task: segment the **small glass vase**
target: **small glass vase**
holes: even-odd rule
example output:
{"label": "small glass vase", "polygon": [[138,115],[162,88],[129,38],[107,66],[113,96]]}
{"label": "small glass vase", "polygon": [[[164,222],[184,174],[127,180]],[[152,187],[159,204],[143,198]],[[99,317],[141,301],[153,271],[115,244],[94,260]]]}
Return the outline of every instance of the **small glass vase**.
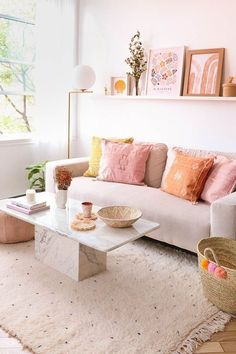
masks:
{"label": "small glass vase", "polygon": [[133,95],[137,96],[141,95],[141,80],[140,78],[136,78],[133,76],[129,74],[127,76],[127,84],[128,88],[127,90],[127,94],[133,96]]}
{"label": "small glass vase", "polygon": [[64,209],[66,208],[66,206],[68,195],[68,191],[66,190],[59,190],[57,189],[56,191],[55,200],[57,208]]}

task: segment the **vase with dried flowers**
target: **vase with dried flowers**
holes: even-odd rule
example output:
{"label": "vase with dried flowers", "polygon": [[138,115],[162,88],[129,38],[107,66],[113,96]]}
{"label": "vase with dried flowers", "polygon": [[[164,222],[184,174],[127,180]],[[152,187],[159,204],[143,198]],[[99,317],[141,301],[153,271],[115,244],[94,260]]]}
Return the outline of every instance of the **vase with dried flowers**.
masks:
{"label": "vase with dried flowers", "polygon": [[66,206],[67,199],[67,195],[68,189],[70,185],[72,180],[72,176],[71,172],[67,169],[63,167],[57,169],[55,177],[56,185],[56,204],[58,208],[64,209]]}
{"label": "vase with dried flowers", "polygon": [[130,57],[126,58],[125,61],[130,67],[131,71],[126,74],[133,76],[132,77],[134,78],[135,82],[135,92],[137,96],[139,93],[139,81],[142,74],[144,72],[147,70],[147,61],[145,57],[145,53],[144,49],[140,40],[140,33],[138,30],[131,39],[129,46]]}

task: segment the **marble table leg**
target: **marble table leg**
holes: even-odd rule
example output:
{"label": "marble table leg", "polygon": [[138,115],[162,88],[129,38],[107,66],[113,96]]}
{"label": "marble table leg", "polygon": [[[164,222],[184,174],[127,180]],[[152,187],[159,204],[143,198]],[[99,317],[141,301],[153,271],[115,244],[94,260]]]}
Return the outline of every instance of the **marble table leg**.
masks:
{"label": "marble table leg", "polygon": [[106,259],[107,255],[106,252],[102,252],[81,244],[75,240],[71,239],[60,234],[42,227],[36,226],[35,229],[35,257],[42,262],[63,273],[75,280],[79,281],[87,278],[106,270]]}

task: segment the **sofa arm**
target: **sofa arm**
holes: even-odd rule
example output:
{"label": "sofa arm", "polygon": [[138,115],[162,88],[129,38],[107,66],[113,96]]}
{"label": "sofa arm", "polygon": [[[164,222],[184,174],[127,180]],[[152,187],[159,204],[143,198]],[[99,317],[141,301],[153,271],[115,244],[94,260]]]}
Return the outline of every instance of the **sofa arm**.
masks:
{"label": "sofa arm", "polygon": [[234,239],[236,240],[236,191],[224,197],[219,199],[212,203],[210,212],[211,214],[211,236],[221,236]]}
{"label": "sofa arm", "polygon": [[81,158],[76,158],[61,160],[49,162],[46,164],[45,175],[45,186],[46,192],[50,192],[55,193],[55,183],[54,178],[57,168],[61,167],[65,167],[72,172],[72,177],[75,177],[82,176],[84,172],[88,169],[89,165],[88,160],[89,162],[89,157],[83,157]]}

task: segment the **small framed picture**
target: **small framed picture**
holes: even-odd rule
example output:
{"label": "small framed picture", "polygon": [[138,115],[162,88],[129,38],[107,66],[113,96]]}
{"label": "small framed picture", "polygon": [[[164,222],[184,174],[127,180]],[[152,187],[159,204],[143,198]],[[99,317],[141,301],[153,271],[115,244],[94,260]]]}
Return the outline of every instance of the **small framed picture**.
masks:
{"label": "small framed picture", "polygon": [[183,70],[184,60],[185,46],[181,47],[177,47],[157,49],[151,49],[149,52],[148,61],[148,65],[146,79],[146,95],[167,96],[181,96],[182,86]]}
{"label": "small framed picture", "polygon": [[112,77],[111,78],[111,95],[121,95],[126,96],[127,94],[127,76],[116,76]]}
{"label": "small framed picture", "polygon": [[217,48],[213,49],[193,50],[188,50],[186,53],[186,63],[184,85],[184,89],[183,94],[189,96],[219,96],[220,92],[222,73],[224,54],[224,48]]}

